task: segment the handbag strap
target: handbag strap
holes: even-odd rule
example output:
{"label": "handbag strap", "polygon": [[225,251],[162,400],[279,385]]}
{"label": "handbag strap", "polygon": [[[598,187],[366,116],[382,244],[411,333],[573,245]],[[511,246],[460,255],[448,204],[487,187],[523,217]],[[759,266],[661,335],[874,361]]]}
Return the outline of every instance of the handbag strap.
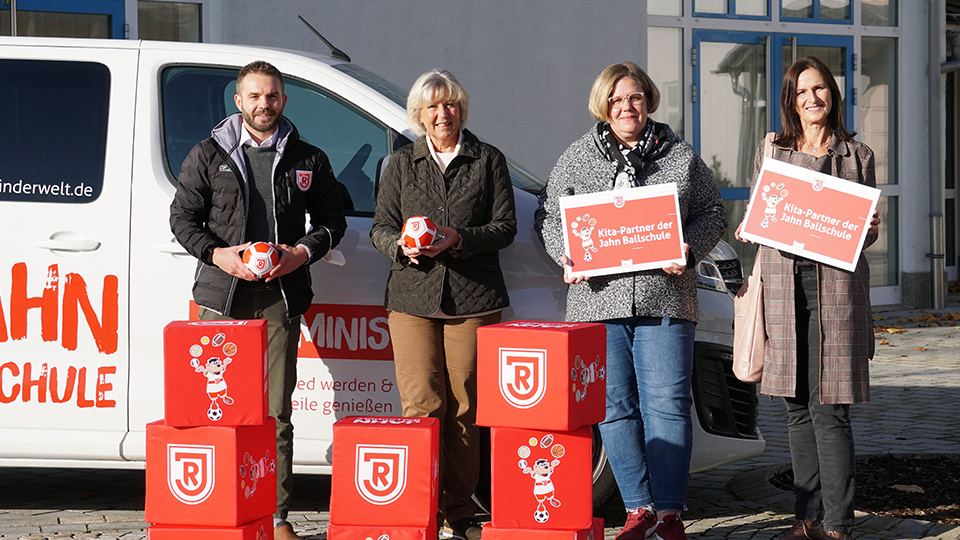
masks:
{"label": "handbag strap", "polygon": [[773,141],[775,137],[775,132],[770,132],[766,134],[764,139],[764,143],[763,158],[772,158],[773,146]]}

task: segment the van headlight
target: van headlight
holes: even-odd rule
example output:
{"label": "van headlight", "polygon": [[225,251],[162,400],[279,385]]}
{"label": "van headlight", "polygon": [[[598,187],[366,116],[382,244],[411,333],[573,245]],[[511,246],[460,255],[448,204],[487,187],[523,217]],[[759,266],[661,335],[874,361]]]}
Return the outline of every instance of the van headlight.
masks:
{"label": "van headlight", "polygon": [[719,292],[724,294],[728,293],[728,289],[724,281],[723,276],[720,270],[713,260],[708,257],[701,260],[697,265],[696,270],[697,270],[696,277],[698,287]]}

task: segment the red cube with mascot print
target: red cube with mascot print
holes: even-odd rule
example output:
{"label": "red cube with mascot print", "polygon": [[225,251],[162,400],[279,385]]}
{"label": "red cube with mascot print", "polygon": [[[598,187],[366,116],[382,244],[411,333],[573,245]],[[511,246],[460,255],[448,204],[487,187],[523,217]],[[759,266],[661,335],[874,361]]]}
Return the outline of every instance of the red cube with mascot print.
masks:
{"label": "red cube with mascot print", "polygon": [[435,418],[373,417],[356,416],[341,419],[333,426],[333,469],[330,502],[330,522],[337,525],[411,527],[418,529],[432,525],[435,532],[438,500],[439,448],[439,421]]}
{"label": "red cube with mascot print", "polygon": [[181,428],[165,425],[163,419],[146,425],[146,483],[145,520],[155,524],[185,526],[238,527],[261,517],[272,515],[276,510],[276,422],[269,416],[263,424],[254,426],[210,426]]}
{"label": "red cube with mascot print", "polygon": [[498,529],[561,530],[575,530],[590,529],[593,517],[592,484],[592,426],[586,426],[574,431],[553,431],[491,427],[491,526]]}
{"label": "red cube with mascot print", "polygon": [[165,423],[170,426],[184,427],[214,425],[233,426],[262,424],[269,415],[267,347],[267,324],[265,320],[239,320],[235,321],[173,321],[164,328],[164,365]]}
{"label": "red cube with mascot print", "polygon": [[478,328],[478,383],[477,424],[485,426],[571,431],[600,422],[605,418],[605,378],[606,330],[603,324],[585,323],[515,321]]}

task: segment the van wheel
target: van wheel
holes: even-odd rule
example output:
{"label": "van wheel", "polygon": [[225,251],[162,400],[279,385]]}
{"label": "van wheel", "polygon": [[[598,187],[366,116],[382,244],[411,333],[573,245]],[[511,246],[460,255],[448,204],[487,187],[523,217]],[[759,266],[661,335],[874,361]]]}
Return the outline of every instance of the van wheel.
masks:
{"label": "van wheel", "polygon": [[[593,451],[592,455],[593,467],[593,499],[594,515],[599,515],[597,513],[604,503],[612,496],[617,493],[617,487],[614,476],[601,441],[599,429],[595,424],[593,428]],[[491,487],[490,434],[488,427],[480,427],[481,451],[481,461],[479,469],[479,481],[473,500],[478,507],[480,512],[490,513]]]}
{"label": "van wheel", "polygon": [[594,424],[593,428],[593,451],[592,455],[593,467],[593,501],[594,515],[598,515],[599,510],[612,496],[618,492],[618,488],[602,442],[598,426]]}

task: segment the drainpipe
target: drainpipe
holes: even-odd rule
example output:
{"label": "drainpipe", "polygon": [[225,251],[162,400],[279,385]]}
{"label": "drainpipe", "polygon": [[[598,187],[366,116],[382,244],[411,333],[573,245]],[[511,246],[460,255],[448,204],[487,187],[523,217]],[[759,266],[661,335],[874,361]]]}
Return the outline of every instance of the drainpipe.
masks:
{"label": "drainpipe", "polygon": [[942,309],[945,305],[946,295],[944,224],[944,201],[943,186],[944,178],[942,149],[944,116],[941,89],[942,66],[945,59],[943,36],[945,36],[945,9],[942,2],[932,1],[929,5],[930,32],[929,37],[928,131],[929,149],[928,157],[930,208],[930,254],[933,309]]}
{"label": "drainpipe", "polygon": [[946,31],[946,40],[950,43],[952,54],[952,61],[941,63],[940,70],[941,74],[944,74],[960,70],[960,32],[954,31]]}

